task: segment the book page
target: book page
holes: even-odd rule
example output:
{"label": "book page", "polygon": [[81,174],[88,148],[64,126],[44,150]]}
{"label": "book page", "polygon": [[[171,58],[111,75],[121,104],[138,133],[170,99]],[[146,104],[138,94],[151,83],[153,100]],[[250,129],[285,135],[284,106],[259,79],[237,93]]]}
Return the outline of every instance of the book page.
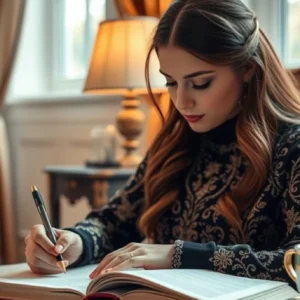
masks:
{"label": "book page", "polygon": [[225,300],[224,295],[230,299],[234,300],[264,292],[277,287],[286,286],[286,283],[240,277],[204,270],[182,269],[160,270],[131,270],[119,272],[111,272],[111,274],[106,274],[98,279],[98,284],[95,279],[90,285],[88,291],[99,289],[112,288],[115,284],[128,283],[140,283],[146,286],[174,295],[174,291],[194,299],[209,300]]}
{"label": "book page", "polygon": [[26,286],[26,288],[39,290],[37,289],[62,290],[73,290],[85,295],[87,286],[91,280],[88,275],[95,269],[97,265],[91,265],[79,268],[73,269],[67,269],[67,273],[45,275],[35,274],[31,272],[27,264],[23,264],[9,265],[5,265],[0,267],[0,291],[2,286],[6,288],[4,289],[8,289],[11,284],[14,288],[18,285]]}

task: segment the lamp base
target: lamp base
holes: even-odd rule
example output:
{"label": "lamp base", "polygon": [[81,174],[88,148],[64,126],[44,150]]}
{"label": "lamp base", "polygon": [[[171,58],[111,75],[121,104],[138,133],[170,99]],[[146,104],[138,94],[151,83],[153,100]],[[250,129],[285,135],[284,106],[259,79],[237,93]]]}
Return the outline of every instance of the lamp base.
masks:
{"label": "lamp base", "polygon": [[139,142],[137,139],[142,132],[144,124],[145,118],[143,111],[139,109],[140,103],[135,97],[126,97],[122,102],[122,110],[118,113],[117,118],[117,127],[119,131],[125,139],[122,146],[124,150],[124,153],[120,160],[120,164],[125,167],[125,166],[132,167],[137,166],[142,160],[141,156],[135,153],[139,146]]}
{"label": "lamp base", "polygon": [[119,161],[121,166],[126,167],[134,167],[138,165],[142,160],[142,157],[136,154],[126,154],[122,157],[121,157]]}

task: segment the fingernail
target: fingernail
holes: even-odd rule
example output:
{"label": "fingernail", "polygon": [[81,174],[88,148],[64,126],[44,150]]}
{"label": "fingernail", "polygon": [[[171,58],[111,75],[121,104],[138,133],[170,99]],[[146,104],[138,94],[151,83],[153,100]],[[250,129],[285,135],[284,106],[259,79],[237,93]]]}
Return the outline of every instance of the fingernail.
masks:
{"label": "fingernail", "polygon": [[69,261],[67,260],[64,261],[66,268],[69,264]]}
{"label": "fingernail", "polygon": [[61,245],[56,245],[55,250],[55,251],[59,253],[60,252],[63,250],[63,246]]}
{"label": "fingernail", "polygon": [[110,272],[113,268],[109,268],[105,271],[107,272]]}
{"label": "fingernail", "polygon": [[94,278],[95,270],[91,273],[90,274],[89,276],[92,280],[93,276]]}

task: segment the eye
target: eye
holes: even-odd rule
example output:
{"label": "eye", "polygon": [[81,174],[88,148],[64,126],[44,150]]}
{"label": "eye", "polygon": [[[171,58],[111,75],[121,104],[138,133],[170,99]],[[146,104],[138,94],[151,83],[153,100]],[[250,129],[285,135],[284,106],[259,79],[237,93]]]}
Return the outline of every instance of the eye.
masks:
{"label": "eye", "polygon": [[177,83],[175,81],[173,82],[168,82],[164,85],[167,87],[171,87],[176,86]]}
{"label": "eye", "polygon": [[210,80],[205,83],[206,84],[201,85],[197,85],[193,84],[193,88],[198,90],[202,90],[206,89],[211,85],[212,81],[213,80]]}

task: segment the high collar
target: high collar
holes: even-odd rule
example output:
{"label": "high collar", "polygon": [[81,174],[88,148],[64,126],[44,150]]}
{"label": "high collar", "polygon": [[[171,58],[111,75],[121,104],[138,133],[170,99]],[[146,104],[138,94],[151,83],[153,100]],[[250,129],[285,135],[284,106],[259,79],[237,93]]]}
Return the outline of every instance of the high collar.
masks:
{"label": "high collar", "polygon": [[227,144],[227,145],[231,143],[236,142],[236,125],[238,116],[236,116],[226,121],[220,125],[205,133],[203,133],[204,140],[208,140],[216,144]]}

